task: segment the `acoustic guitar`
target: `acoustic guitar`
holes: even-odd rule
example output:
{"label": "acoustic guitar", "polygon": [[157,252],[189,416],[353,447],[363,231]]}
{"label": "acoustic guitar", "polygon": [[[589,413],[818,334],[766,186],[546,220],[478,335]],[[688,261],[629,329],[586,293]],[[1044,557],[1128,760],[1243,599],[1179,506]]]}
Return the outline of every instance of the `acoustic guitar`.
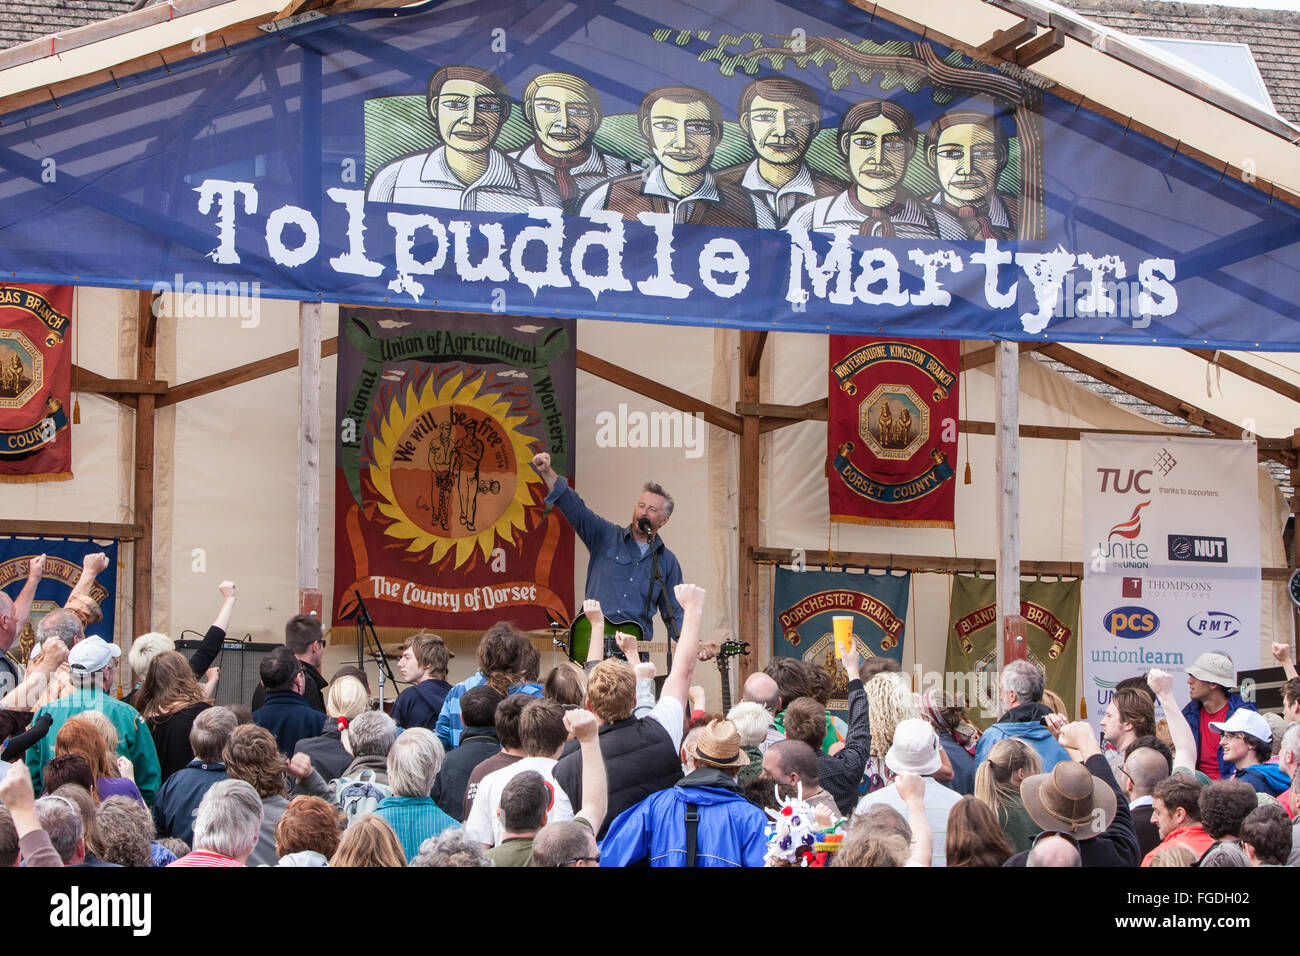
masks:
{"label": "acoustic guitar", "polygon": [[[571,624],[569,646],[570,659],[581,665],[587,660],[592,632],[591,620],[580,611]],[[638,642],[646,639],[640,625],[634,621],[624,620],[617,621],[605,618],[604,625],[605,657],[618,657],[620,653],[614,640],[614,635],[619,632],[636,636]]]}

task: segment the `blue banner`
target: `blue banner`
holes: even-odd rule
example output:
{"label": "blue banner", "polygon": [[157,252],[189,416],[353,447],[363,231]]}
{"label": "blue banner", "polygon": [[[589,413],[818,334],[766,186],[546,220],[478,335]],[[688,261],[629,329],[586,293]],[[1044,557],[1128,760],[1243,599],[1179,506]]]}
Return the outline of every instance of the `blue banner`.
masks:
{"label": "blue banner", "polygon": [[794,657],[825,669],[831,676],[833,685],[831,709],[843,716],[847,706],[847,676],[835,656],[832,618],[838,615],[848,615],[853,617],[852,632],[863,660],[873,656],[889,657],[901,664],[909,599],[910,573],[873,574],[842,571],[796,571],[778,567],[776,571],[773,602],[773,652],[775,656]]}
{"label": "blue banner", "polygon": [[90,594],[100,607],[103,619],[87,628],[87,632],[113,643],[115,632],[116,582],[119,541],[114,540],[107,545],[90,540],[2,537],[0,541],[0,588],[12,599],[17,599],[27,582],[30,559],[42,554],[46,555],[42,578],[37,588],[27,623],[10,650],[11,655],[25,665],[35,640],[36,629],[44,615],[64,606],[81,576],[84,557],[102,551],[109,559],[108,567],[96,576]]}
{"label": "blue banner", "polygon": [[372,305],[801,331],[1278,349],[1300,349],[1300,209],[1055,95],[1030,73],[1018,80],[841,0],[721,0],[706,7],[667,0],[469,0],[310,18],[232,47],[215,35],[194,40],[195,56],[0,117],[0,253],[14,279]]}

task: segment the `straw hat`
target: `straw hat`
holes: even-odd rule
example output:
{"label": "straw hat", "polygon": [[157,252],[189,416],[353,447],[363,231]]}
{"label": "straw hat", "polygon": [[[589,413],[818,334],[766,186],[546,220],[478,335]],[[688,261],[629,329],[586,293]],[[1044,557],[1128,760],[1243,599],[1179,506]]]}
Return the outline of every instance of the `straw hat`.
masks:
{"label": "straw hat", "polygon": [[693,748],[693,754],[696,764],[728,769],[746,766],[751,761],[741,748],[739,735],[734,725],[729,720],[719,719],[708,724],[696,741]]}

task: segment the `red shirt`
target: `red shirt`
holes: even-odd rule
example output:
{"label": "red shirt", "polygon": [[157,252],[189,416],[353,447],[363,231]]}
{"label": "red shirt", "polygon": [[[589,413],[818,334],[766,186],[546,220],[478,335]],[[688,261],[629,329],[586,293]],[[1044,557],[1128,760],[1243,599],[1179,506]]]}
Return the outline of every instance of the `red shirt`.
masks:
{"label": "red shirt", "polygon": [[1203,705],[1200,710],[1199,743],[1198,756],[1196,769],[1204,773],[1212,779],[1221,778],[1218,756],[1220,744],[1220,734],[1209,727],[1210,721],[1221,722],[1225,719],[1229,706],[1226,702],[1218,712],[1210,713]]}
{"label": "red shirt", "polygon": [[168,867],[245,867],[245,864],[236,859],[205,850],[195,850],[169,864]]}
{"label": "red shirt", "polygon": [[1161,850],[1173,846],[1185,846],[1194,851],[1198,860],[1215,841],[1199,823],[1178,828],[1144,857],[1141,864],[1142,867],[1150,867],[1153,856]]}

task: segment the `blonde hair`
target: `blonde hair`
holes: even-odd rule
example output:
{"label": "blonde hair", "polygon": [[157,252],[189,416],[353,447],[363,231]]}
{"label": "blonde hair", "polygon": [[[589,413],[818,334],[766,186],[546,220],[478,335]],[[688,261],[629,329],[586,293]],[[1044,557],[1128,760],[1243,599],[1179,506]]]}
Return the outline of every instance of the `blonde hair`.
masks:
{"label": "blonde hair", "polygon": [[1191,867],[1197,862],[1196,852],[1184,845],[1171,845],[1158,850],[1151,857],[1150,867]]}
{"label": "blonde hair", "polygon": [[330,684],[325,703],[328,716],[334,717],[345,717],[350,721],[369,709],[369,695],[361,681],[349,675],[344,675],[335,678]]}
{"label": "blonde hair", "polygon": [[636,706],[636,682],[633,670],[627,663],[613,659],[602,660],[591,672],[587,682],[587,699],[592,710],[602,723],[610,723],[630,717]]}
{"label": "blonde hair", "polygon": [[132,643],[127,655],[128,662],[137,679],[143,680],[150,664],[155,657],[164,652],[176,650],[173,639],[168,635],[158,632],[149,632],[136,637]]}
{"label": "blonde hair", "polygon": [[771,725],[771,715],[760,703],[745,701],[735,705],[726,717],[736,728],[742,747],[758,747],[766,737],[768,729]]}
{"label": "blonde hair", "polygon": [[870,755],[882,760],[892,744],[893,737],[897,726],[901,721],[919,717],[911,689],[904,676],[897,672],[882,672],[871,678],[865,686],[871,722],[871,734]]}
{"label": "blonde hair", "polygon": [[348,827],[334,854],[330,859],[330,867],[406,867],[406,861],[402,846],[393,829],[385,820],[373,814],[367,814]]}
{"label": "blonde hair", "polygon": [[1066,704],[1063,698],[1053,690],[1045,689],[1043,694],[1042,703],[1046,706],[1054,713],[1069,717],[1069,712]]}
{"label": "blonde hair", "polygon": [[110,752],[115,752],[119,744],[119,735],[117,729],[111,721],[102,711],[94,710],[86,710],[75,715],[73,719],[83,719],[90,723],[96,730],[104,741],[106,746]]}
{"label": "blonde hair", "polygon": [[1024,771],[1021,778],[1042,773],[1042,762],[1036,750],[1020,738],[1006,738],[994,744],[976,771],[974,796],[996,814],[1000,824],[1006,824],[1007,808],[1019,793],[1020,783],[1015,777],[1017,771]]}

